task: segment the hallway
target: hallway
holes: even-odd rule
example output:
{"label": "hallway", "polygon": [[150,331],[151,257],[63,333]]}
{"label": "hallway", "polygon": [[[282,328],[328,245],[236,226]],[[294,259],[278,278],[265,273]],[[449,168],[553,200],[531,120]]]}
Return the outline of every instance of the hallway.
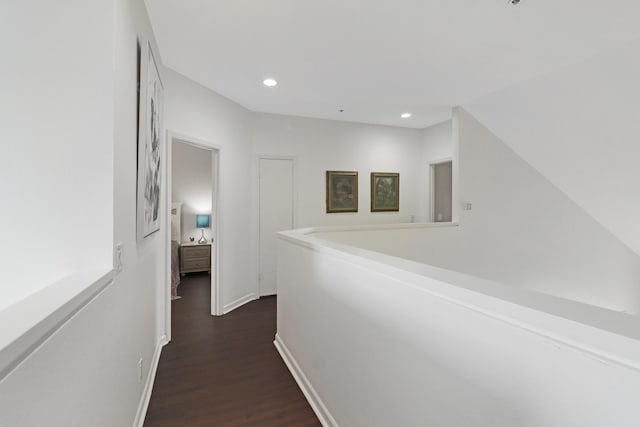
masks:
{"label": "hallway", "polygon": [[146,427],[168,426],[173,427],[194,426],[221,427],[252,426],[261,427],[320,426],[319,422],[273,345],[276,328],[276,297],[269,297],[254,301],[222,317],[210,317],[210,296],[209,277],[206,273],[184,276],[178,291],[182,298],[172,302],[172,341],[163,349],[145,422]]}

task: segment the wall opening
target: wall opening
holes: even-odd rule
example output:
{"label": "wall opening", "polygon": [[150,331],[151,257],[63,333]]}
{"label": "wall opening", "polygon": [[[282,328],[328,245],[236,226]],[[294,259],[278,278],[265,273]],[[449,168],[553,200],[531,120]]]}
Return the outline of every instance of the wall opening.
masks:
{"label": "wall opening", "polygon": [[430,222],[452,222],[452,160],[430,164],[431,200]]}

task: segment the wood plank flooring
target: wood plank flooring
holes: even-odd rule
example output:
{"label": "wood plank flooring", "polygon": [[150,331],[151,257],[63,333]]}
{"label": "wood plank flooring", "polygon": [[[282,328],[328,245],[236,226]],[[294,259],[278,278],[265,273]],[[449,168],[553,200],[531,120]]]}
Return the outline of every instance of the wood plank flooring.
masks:
{"label": "wood plank flooring", "polygon": [[273,345],[276,328],[276,297],[267,297],[250,303],[222,317],[211,317],[210,312],[210,298],[209,277],[206,273],[185,276],[177,291],[183,298],[172,302],[172,341],[163,349],[145,422],[145,427],[180,426],[235,427],[241,426],[272,427],[301,427],[321,425]]}

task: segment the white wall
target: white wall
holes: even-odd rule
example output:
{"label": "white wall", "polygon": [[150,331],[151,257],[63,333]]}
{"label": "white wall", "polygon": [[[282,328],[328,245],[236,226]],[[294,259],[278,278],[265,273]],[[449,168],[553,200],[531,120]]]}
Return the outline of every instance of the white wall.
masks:
{"label": "white wall", "polygon": [[637,79],[640,74],[640,39],[618,48],[499,92],[490,94],[464,107],[509,146],[623,242],[640,254],[640,191],[640,169],[636,161],[640,156],[640,84]]}
{"label": "white wall", "polygon": [[517,155],[465,111],[459,109],[454,112],[454,123],[459,134],[460,200],[472,202],[472,211],[461,211],[460,227],[417,230],[325,233],[319,235],[325,238],[465,273],[510,285],[616,310],[640,314],[640,258]]}
{"label": "white wall", "polygon": [[427,165],[425,169],[423,181],[425,185],[423,192],[426,192],[426,196],[423,202],[424,221],[430,221],[430,209],[431,176],[429,166],[430,164],[447,159],[453,160],[453,137],[452,120],[447,121],[428,127],[422,130],[423,149],[423,162]]}
{"label": "white wall", "polygon": [[[166,124],[170,131],[220,149],[220,228],[219,235],[220,267],[223,307],[230,307],[236,302],[252,295],[257,287],[258,205],[257,159],[259,155],[283,155],[296,157],[296,226],[332,224],[407,222],[413,217],[417,220],[427,217],[426,162],[419,160],[424,158],[422,132],[418,130],[300,118],[251,112],[186,78],[170,70],[165,70],[166,104]],[[355,214],[325,214],[325,170],[359,170],[359,212]],[[369,213],[369,174],[373,171],[401,172],[400,213]]]}
{"label": "white wall", "polygon": [[0,215],[0,231],[4,244],[0,246],[0,267],[4,275],[0,286],[0,310],[65,276],[81,269],[112,264],[113,183],[112,178],[113,140],[113,22],[102,17],[113,16],[113,2],[70,0],[62,7],[46,1],[35,0],[27,2],[4,2],[0,16],[3,37],[0,41],[0,53],[4,59],[0,76],[0,125],[3,142],[0,158],[0,197],[2,204]]}
{"label": "white wall", "polygon": [[452,126],[452,120],[447,120],[447,121],[422,129],[422,138],[424,142],[424,153],[425,157],[428,162],[433,162],[453,157]]}
{"label": "white wall", "polygon": [[[427,197],[425,178],[426,165],[420,162],[423,149],[420,130],[399,128],[259,113],[255,113],[252,124],[252,138],[254,155],[283,155],[295,157],[295,183],[297,192],[295,227],[333,225],[409,222],[413,217],[417,222],[425,217],[424,201]],[[326,181],[325,174],[327,170],[340,170],[359,171],[358,213],[326,213]],[[400,172],[400,212],[370,212],[370,172]],[[254,161],[254,174],[257,183],[257,161]],[[254,204],[257,199],[257,189],[254,188]]]}
{"label": "white wall", "polygon": [[257,271],[257,227],[253,227],[251,222],[252,186],[251,172],[252,160],[250,145],[250,112],[237,104],[166,68],[163,74],[165,86],[166,112],[166,125],[168,130],[186,137],[196,138],[201,144],[209,143],[212,147],[219,148],[219,224],[218,237],[220,286],[223,306],[230,306],[234,302],[254,295],[256,289]]}
{"label": "white wall", "polygon": [[[181,242],[189,242],[189,237],[194,237],[197,241],[202,235],[202,229],[196,227],[196,214],[212,214],[212,152],[189,144],[178,142],[172,142],[172,202],[182,202],[182,219]],[[204,235],[210,242],[215,224],[215,219],[212,215],[210,223],[211,227],[204,229]]]}
{"label": "white wall", "polygon": [[510,265],[499,277],[500,281],[523,285],[543,292],[618,310],[640,313],[640,258],[556,187],[465,111],[458,110],[459,137],[460,199],[472,202],[473,210],[462,212],[460,222],[464,245],[476,254],[471,271],[482,271],[485,265]]}
{"label": "white wall", "polygon": [[[159,295],[156,291],[164,283],[161,233],[156,233],[136,245],[136,39],[139,34],[153,38],[142,0],[118,0],[114,1],[69,1],[63,6],[44,1],[11,3],[12,13],[2,12],[4,38],[13,51],[6,66],[37,60],[38,68],[20,65],[14,75],[1,79],[2,92],[19,94],[18,103],[2,103],[2,117],[9,117],[14,121],[15,157],[2,155],[21,167],[1,167],[2,185],[10,185],[16,193],[8,196],[17,211],[24,211],[26,206],[38,206],[47,226],[34,232],[39,241],[22,246],[21,232],[3,235],[15,243],[15,265],[35,259],[50,276],[55,274],[48,265],[73,265],[71,261],[108,258],[110,264],[114,241],[124,243],[124,269],[109,286],[64,324],[0,383],[0,424],[15,426],[129,426],[133,423],[163,326],[155,321]],[[21,184],[22,178],[38,174],[41,178],[38,183]],[[138,382],[138,359],[143,358],[143,382]],[[14,111],[8,116],[5,107]]]}
{"label": "white wall", "polygon": [[[640,415],[640,344],[636,318],[574,303],[524,292],[510,292],[506,286],[495,286],[482,280],[388,257],[377,256],[318,242],[313,235],[297,236],[291,231],[278,242],[278,322],[276,344],[296,379],[327,426],[369,427],[408,426],[574,427],[636,426]],[[485,289],[507,291],[516,303],[484,294]],[[600,327],[582,323],[577,313],[584,315]]]}

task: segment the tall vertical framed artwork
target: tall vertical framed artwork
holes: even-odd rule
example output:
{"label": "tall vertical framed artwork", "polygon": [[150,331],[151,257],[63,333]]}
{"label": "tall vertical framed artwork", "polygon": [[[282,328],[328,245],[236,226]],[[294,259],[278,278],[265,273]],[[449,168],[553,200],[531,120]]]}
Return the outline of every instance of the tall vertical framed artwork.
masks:
{"label": "tall vertical framed artwork", "polygon": [[160,229],[161,197],[161,180],[163,144],[163,94],[164,90],[153,52],[149,41],[141,39],[140,46],[139,98],[137,179],[137,238],[139,242]]}
{"label": "tall vertical framed artwork", "polygon": [[358,171],[326,171],[326,213],[358,212]]}
{"label": "tall vertical framed artwork", "polygon": [[399,211],[399,173],[373,172],[371,174],[371,212]]}

